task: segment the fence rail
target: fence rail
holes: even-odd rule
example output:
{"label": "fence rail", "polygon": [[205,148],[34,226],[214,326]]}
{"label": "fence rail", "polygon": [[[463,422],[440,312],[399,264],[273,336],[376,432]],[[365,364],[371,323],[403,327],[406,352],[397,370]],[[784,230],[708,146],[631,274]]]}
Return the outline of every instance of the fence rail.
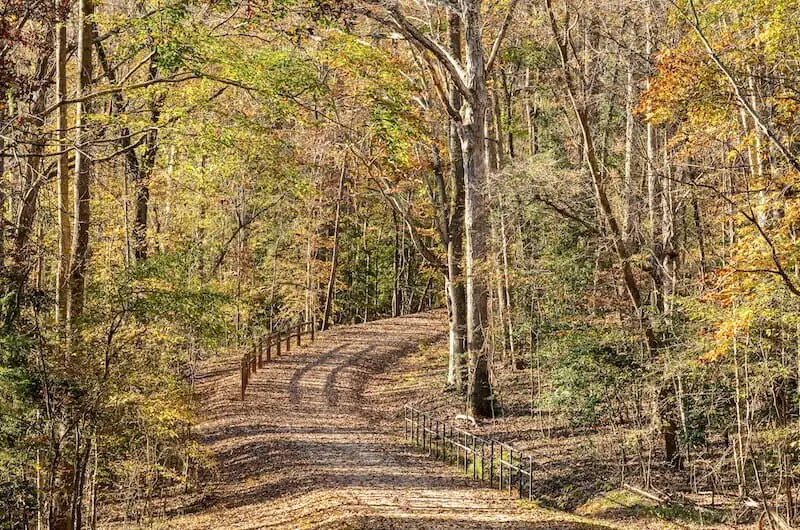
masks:
{"label": "fence rail", "polygon": [[406,439],[425,450],[435,459],[454,464],[466,474],[471,474],[473,479],[502,490],[516,491],[520,498],[533,499],[533,491],[534,460],[532,456],[516,449],[507,444],[489,439],[482,438],[470,432],[454,427],[452,423],[439,419],[410,405],[405,405],[404,410],[404,432]]}
{"label": "fence rail", "polygon": [[255,373],[272,359],[273,350],[277,358],[282,355],[282,345],[285,341],[285,352],[289,353],[291,349],[292,338],[296,339],[296,345],[300,347],[302,336],[309,335],[312,343],[315,339],[316,329],[316,321],[308,321],[296,324],[271,333],[265,336],[261,336],[254,340],[252,346],[242,357],[240,370],[241,376],[241,400],[244,401],[246,391],[251,375]]}

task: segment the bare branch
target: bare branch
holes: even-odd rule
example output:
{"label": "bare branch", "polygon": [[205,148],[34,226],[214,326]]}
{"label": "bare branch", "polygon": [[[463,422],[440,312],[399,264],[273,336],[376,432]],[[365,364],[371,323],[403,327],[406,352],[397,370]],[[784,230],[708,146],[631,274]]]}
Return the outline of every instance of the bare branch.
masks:
{"label": "bare branch", "polygon": [[489,56],[485,68],[487,72],[491,71],[495,62],[502,44],[502,42],[510,26],[515,9],[518,3],[518,0],[512,0],[507,12],[500,30],[494,42]]}

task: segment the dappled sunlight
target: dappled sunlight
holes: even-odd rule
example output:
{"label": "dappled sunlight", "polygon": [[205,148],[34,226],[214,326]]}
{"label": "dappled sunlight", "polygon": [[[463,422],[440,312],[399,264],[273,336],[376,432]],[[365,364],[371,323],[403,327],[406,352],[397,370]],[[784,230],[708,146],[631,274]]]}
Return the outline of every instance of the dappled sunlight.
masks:
{"label": "dappled sunlight", "polygon": [[441,312],[336,329],[321,334],[317,340],[274,360],[252,377],[245,402],[232,401],[234,382],[220,369],[216,380],[208,379],[203,385],[228,385],[227,391],[207,389],[206,419],[197,429],[200,440],[216,457],[204,494],[187,505],[175,507],[162,525],[172,528],[214,528],[221,524],[230,528],[538,528],[565,529],[592,528],[563,515],[523,506],[503,492],[483,488],[457,471],[416,452],[402,443],[401,432],[374,420],[376,396],[380,396],[381,412],[392,417],[403,402],[392,403],[392,396],[403,397],[390,389],[364,391],[370,381],[422,343],[442,340],[444,325]]}

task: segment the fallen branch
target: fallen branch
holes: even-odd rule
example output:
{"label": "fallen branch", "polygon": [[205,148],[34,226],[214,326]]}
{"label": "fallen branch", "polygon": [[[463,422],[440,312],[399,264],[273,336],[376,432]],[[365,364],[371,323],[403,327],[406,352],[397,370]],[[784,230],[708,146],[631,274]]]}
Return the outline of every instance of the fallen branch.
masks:
{"label": "fallen branch", "polygon": [[631,492],[651,500],[660,504],[665,504],[670,502],[672,500],[668,497],[663,497],[655,493],[649,492],[645,490],[629,484],[623,484],[623,488]]}
{"label": "fallen branch", "polygon": [[466,421],[472,424],[473,427],[477,427],[477,423],[474,417],[467,415],[463,414],[459,414],[455,416],[456,421],[457,420],[461,420]]}

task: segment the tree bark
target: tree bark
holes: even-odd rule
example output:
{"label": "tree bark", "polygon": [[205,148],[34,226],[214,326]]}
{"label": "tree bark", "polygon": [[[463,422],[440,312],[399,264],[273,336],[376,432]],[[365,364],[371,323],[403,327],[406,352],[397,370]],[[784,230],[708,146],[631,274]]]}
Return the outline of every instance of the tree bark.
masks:
{"label": "tree bark", "polygon": [[60,105],[57,112],[57,128],[58,148],[61,152],[58,158],[57,172],[58,186],[58,224],[59,228],[58,247],[58,263],[56,283],[56,316],[58,324],[65,324],[67,312],[68,281],[71,253],[70,201],[69,196],[70,189],[69,158],[67,132],[67,107],[62,103],[67,97],[67,35],[66,20],[62,20],[56,27],[56,94]]}
{"label": "tree bark", "polygon": [[[450,304],[449,335],[449,356],[447,384],[463,392],[464,384],[464,353],[466,349],[466,296],[462,266],[464,251],[464,164],[458,123],[451,117],[449,121],[448,136],[448,144],[451,166],[451,195],[448,219],[446,247],[447,251],[447,287]],[[449,42],[451,54],[460,61],[463,53],[460,17],[452,12],[449,16]],[[460,109],[462,105],[462,98],[456,87],[451,82],[450,91],[450,105],[455,109]]]}
{"label": "tree bark", "polygon": [[[5,138],[0,134],[0,278],[5,275],[6,234],[7,226],[6,216],[7,186],[5,180],[5,157],[4,153],[5,145]],[[3,123],[5,116],[5,109],[0,106],[0,123]]]}
{"label": "tree bark", "polygon": [[392,313],[393,317],[398,317],[402,315],[403,293],[400,287],[401,259],[401,247],[400,240],[405,226],[399,222],[397,213],[394,209],[392,212],[393,218],[394,235],[393,258],[393,284]]}
{"label": "tree bark", "polygon": [[[146,260],[148,252],[148,243],[147,238],[149,199],[150,195],[149,184],[155,165],[158,148],[159,131],[157,126],[160,118],[163,97],[159,97],[159,101],[155,101],[150,104],[150,114],[151,128],[146,137],[145,144],[145,149],[142,159],[141,169],[134,183],[136,202],[133,230],[134,242],[134,255],[138,263]],[[155,80],[158,76],[158,72],[155,53],[149,63],[148,80]]]}
{"label": "tree bark", "polygon": [[334,225],[334,239],[331,260],[331,267],[329,277],[323,318],[322,329],[325,330],[329,328],[332,309],[335,292],[335,284],[339,253],[340,226],[341,218],[341,211],[347,167],[347,160],[342,161],[342,165],[338,187],[336,211]]}
{"label": "tree bark", "polygon": [[634,147],[636,140],[636,133],[635,120],[633,114],[636,96],[634,90],[634,81],[632,60],[629,55],[627,67],[626,97],[625,108],[626,123],[625,130],[625,153],[623,190],[624,196],[624,239],[630,246],[636,224],[634,216],[635,206],[634,202],[635,192],[634,174],[635,168],[634,153]]}
{"label": "tree bark", "polygon": [[489,206],[487,194],[488,186],[488,173],[484,135],[488,110],[487,105],[486,59],[482,39],[481,0],[467,0],[462,3],[466,54],[466,84],[469,89],[469,99],[462,112],[462,147],[464,159],[465,187],[466,272],[467,284],[467,341],[470,358],[469,405],[473,416],[486,417],[493,415],[492,394],[486,345],[486,334],[488,323],[488,303],[489,291],[488,272]]}
{"label": "tree bark", "polygon": [[[73,253],[70,267],[69,282],[70,293],[67,311],[68,320],[72,325],[82,315],[85,299],[85,278],[89,254],[90,190],[91,160],[91,145],[86,120],[88,102],[80,101],[76,105],[76,141],[74,203]],[[93,76],[92,53],[93,31],[91,22],[94,10],[93,0],[80,0],[78,47],[78,94],[79,98],[87,94]]]}
{"label": "tree bark", "polygon": [[[16,220],[16,231],[14,237],[13,264],[11,272],[14,288],[16,292],[15,310],[11,313],[16,316],[30,272],[35,264],[31,254],[30,240],[33,233],[38,207],[39,193],[46,180],[43,175],[43,156],[48,136],[40,129],[33,135],[24,173],[24,188]],[[44,118],[47,90],[50,80],[50,53],[45,53],[38,57],[35,78],[41,87],[34,93],[30,109],[31,116],[40,124],[44,124]],[[48,45],[44,48],[49,49],[54,36],[52,31],[47,31],[46,38]]]}
{"label": "tree bark", "polygon": [[527,67],[525,77],[526,82],[525,107],[525,113],[527,122],[528,134],[529,154],[533,156],[539,153],[539,146],[537,121],[539,110],[533,98],[530,76],[530,68]]}
{"label": "tree bark", "polygon": [[[648,199],[649,234],[650,262],[649,270],[652,280],[652,304],[659,309],[663,309],[662,290],[663,281],[661,267],[663,258],[660,237],[661,220],[659,215],[661,188],[660,178],[656,170],[656,132],[652,123],[648,122],[646,126],[646,175]],[[650,0],[646,0],[645,4],[646,32],[645,55],[649,59],[652,53],[653,45],[653,33],[652,8]]]}

